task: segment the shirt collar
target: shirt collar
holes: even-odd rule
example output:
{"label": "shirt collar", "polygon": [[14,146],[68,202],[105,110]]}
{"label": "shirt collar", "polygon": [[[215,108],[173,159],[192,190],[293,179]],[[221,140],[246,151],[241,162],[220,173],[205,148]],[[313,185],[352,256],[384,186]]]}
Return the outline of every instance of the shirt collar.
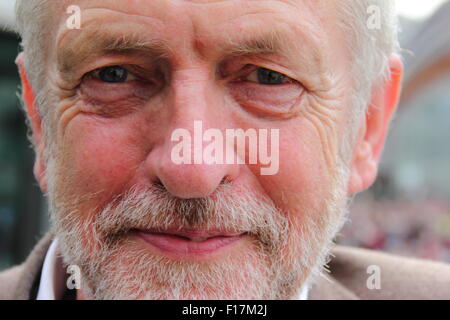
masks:
{"label": "shirt collar", "polygon": [[47,252],[42,269],[38,292],[36,300],[59,300],[63,297],[66,285],[65,283],[66,275],[63,265],[62,257],[58,255],[58,240],[54,239],[51,244]]}

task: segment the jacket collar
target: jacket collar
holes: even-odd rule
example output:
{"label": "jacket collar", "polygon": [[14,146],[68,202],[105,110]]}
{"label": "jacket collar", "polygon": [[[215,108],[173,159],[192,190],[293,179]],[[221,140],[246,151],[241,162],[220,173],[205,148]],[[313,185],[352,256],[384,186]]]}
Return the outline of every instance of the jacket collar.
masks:
{"label": "jacket collar", "polygon": [[13,299],[16,300],[33,300],[36,298],[43,262],[49,247],[51,243],[53,238],[53,233],[49,232],[42,238],[34,248],[26,260],[22,265],[22,272],[21,276],[18,280],[15,293]]}
{"label": "jacket collar", "polygon": [[322,274],[316,278],[309,293],[308,300],[360,300],[360,298],[353,292],[348,289],[332,276],[328,274]]}

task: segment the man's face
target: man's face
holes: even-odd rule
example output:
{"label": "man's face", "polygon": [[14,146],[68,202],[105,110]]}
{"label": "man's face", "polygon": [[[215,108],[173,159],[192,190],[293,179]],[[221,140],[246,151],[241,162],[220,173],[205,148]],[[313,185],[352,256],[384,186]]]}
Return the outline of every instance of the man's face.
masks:
{"label": "man's face", "polygon": [[[49,59],[49,87],[54,102],[51,123],[55,130],[47,173],[52,214],[66,263],[80,265],[84,276],[83,293],[86,297],[109,298],[291,298],[321,264],[345,211],[348,176],[343,161],[338,156],[352,111],[350,61],[338,23],[335,1],[291,1],[267,0],[245,1],[87,0],[77,2],[82,11],[82,29],[72,30],[66,27],[67,16],[63,7]],[[203,129],[231,129],[279,131],[279,147],[271,150],[279,156],[279,169],[272,175],[261,175],[262,163],[228,164],[206,163],[178,164],[172,159],[175,142],[170,139],[176,129],[187,129],[194,136],[194,121],[201,121]]]}

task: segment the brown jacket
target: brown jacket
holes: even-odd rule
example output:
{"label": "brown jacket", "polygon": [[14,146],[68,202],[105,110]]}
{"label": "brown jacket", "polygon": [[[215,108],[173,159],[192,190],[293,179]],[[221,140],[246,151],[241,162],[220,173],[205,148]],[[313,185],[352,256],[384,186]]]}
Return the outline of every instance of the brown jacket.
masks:
{"label": "brown jacket", "polygon": [[[450,265],[440,263],[400,257],[368,250],[336,246],[332,253],[334,257],[329,264],[330,273],[327,278],[323,277],[317,279],[314,286],[310,290],[308,298],[312,300],[344,300],[367,299],[450,299]],[[51,234],[47,234],[35,247],[25,262],[20,265],[7,270],[0,273],[0,300],[22,300],[35,299],[37,292],[43,261],[52,239]],[[373,273],[368,274],[368,267],[373,265],[378,266],[380,271],[380,289],[368,289],[367,280]]]}

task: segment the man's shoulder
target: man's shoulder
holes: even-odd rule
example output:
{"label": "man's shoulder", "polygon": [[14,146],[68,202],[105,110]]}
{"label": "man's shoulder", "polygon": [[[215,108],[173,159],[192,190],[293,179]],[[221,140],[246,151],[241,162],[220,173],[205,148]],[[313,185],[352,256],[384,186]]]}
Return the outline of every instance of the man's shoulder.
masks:
{"label": "man's shoulder", "polygon": [[445,263],[398,256],[386,253],[371,250],[340,246],[336,246],[332,252],[332,259],[329,265],[333,278],[361,299],[450,299],[450,265]]}
{"label": "man's shoulder", "polygon": [[26,261],[19,265],[11,268],[4,271],[0,272],[0,300],[26,300],[33,296],[37,282],[39,279],[42,266],[46,253],[53,237],[51,233],[49,233],[43,237],[34,248],[26,260]]}
{"label": "man's shoulder", "polygon": [[0,300],[5,300],[12,299],[17,288],[19,284],[21,278],[24,272],[24,266],[23,264],[11,268],[4,271],[0,272]]}

